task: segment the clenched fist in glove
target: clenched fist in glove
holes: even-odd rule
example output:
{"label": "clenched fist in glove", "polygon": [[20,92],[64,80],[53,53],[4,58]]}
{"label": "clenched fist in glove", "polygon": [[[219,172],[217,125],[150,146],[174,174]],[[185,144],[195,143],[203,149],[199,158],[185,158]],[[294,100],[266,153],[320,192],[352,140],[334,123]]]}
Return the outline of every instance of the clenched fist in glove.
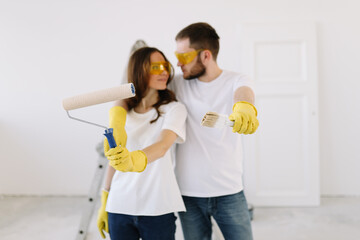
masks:
{"label": "clenched fist in glove", "polygon": [[145,170],[147,163],[147,157],[143,151],[139,150],[131,152],[129,152],[126,148],[121,146],[117,146],[117,147],[111,149],[105,153],[105,155],[109,161],[109,164],[116,170],[124,172],[141,172]]}
{"label": "clenched fist in glove", "polygon": [[[115,106],[110,109],[109,114],[109,128],[113,128],[113,136],[115,141],[117,145],[126,146],[127,136],[125,129],[126,117],[127,113],[125,109],[119,106]],[[108,151],[110,147],[109,146],[108,141],[105,137],[104,144],[104,154]]]}
{"label": "clenched fist in glove", "polygon": [[105,209],[106,209],[106,205],[108,196],[108,192],[104,190],[102,191],[101,200],[101,206],[99,210],[98,209],[97,225],[102,238],[106,238],[106,237],[103,231],[109,233],[108,216],[108,214]]}
{"label": "clenched fist in glove", "polygon": [[251,104],[247,102],[243,101],[241,101],[234,104],[232,113],[229,117],[229,120],[234,121],[233,132],[236,132],[240,134],[253,134],[256,130],[258,128],[259,124],[257,117],[257,111],[255,107]]}

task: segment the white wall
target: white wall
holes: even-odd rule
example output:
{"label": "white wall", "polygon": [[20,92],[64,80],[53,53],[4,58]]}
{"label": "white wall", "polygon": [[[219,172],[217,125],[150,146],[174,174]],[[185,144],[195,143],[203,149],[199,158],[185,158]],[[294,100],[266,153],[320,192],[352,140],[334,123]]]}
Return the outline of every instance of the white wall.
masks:
{"label": "white wall", "polygon": [[[214,26],[221,38],[221,48],[218,62],[222,68],[240,71],[238,26],[245,22],[316,22],[318,27],[320,131],[321,193],[327,195],[360,195],[360,158],[357,152],[360,132],[357,123],[360,117],[357,105],[360,101],[360,95],[356,92],[360,86],[359,75],[360,49],[358,45],[360,41],[360,16],[357,12],[360,6],[357,0],[248,0],[218,1],[208,0],[173,2],[167,0],[139,1],[111,1],[91,0],[64,1],[26,0],[13,1],[1,0],[0,6],[0,194],[71,195],[83,195],[88,192],[97,161],[96,145],[102,141],[102,129],[68,119],[61,105],[62,98],[118,85],[128,57],[131,45],[140,38],[164,51],[172,63],[176,63],[174,55],[175,46],[174,37],[179,30],[192,22],[205,21]],[[111,103],[72,111],[72,115],[107,125],[107,112]]]}

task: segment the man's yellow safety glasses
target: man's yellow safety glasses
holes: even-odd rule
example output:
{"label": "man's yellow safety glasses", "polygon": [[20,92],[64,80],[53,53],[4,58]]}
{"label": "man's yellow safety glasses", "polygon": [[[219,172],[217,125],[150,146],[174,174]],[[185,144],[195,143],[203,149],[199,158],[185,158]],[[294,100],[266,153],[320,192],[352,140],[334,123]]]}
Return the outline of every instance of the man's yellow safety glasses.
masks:
{"label": "man's yellow safety glasses", "polygon": [[195,50],[190,52],[185,53],[181,53],[175,52],[175,54],[178,60],[181,64],[185,65],[191,62],[192,62],[199,52],[203,51],[205,49],[197,49],[199,50]]}

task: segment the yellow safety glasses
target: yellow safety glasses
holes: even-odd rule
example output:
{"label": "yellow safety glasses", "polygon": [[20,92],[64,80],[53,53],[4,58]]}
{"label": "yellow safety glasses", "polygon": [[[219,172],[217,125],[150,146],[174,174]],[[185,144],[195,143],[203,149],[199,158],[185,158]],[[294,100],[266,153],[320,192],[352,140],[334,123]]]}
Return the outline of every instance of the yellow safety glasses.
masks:
{"label": "yellow safety glasses", "polygon": [[150,68],[150,74],[159,75],[164,71],[167,71],[169,75],[171,72],[171,64],[168,62],[152,62]]}
{"label": "yellow safety glasses", "polygon": [[175,52],[175,54],[178,60],[181,64],[185,65],[191,62],[192,62],[199,52],[203,51],[205,49],[197,49],[199,50],[195,50],[190,52],[185,53],[181,53]]}

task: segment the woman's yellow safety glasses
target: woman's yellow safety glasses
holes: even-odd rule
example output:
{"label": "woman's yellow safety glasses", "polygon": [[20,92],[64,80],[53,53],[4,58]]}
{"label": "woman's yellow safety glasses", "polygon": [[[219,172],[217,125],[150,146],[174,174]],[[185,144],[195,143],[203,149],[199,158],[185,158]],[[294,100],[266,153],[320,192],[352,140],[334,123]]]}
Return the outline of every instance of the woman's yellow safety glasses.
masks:
{"label": "woman's yellow safety glasses", "polygon": [[199,50],[195,50],[190,52],[185,53],[181,53],[175,52],[175,54],[178,60],[181,64],[185,65],[191,62],[192,62],[199,52],[203,51],[205,49],[197,49]]}
{"label": "woman's yellow safety glasses", "polygon": [[150,74],[159,75],[164,71],[167,71],[169,75],[171,72],[171,64],[168,62],[152,62],[150,68]]}

